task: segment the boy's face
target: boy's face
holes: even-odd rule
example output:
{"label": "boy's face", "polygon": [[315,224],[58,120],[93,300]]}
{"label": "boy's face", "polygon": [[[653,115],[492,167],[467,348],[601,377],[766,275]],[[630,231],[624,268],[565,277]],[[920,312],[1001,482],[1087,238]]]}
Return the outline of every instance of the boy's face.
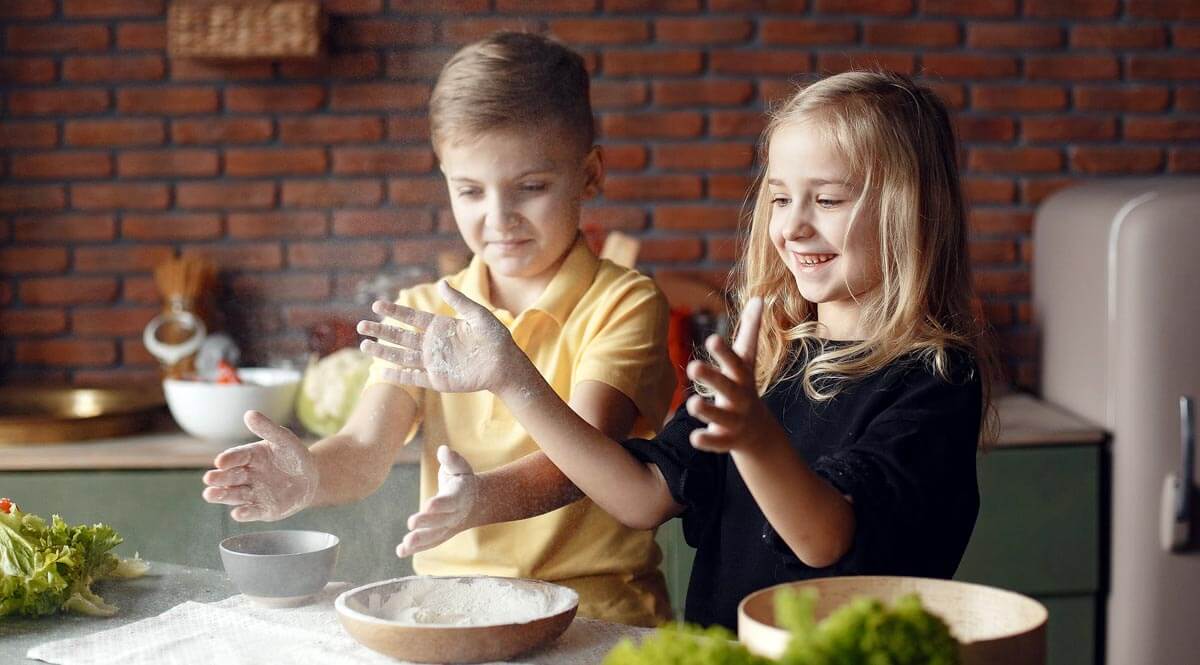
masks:
{"label": "boy's face", "polygon": [[768,151],[768,185],[771,198],[770,239],[791,273],[802,296],[812,303],[843,303],[854,307],[854,298],[873,289],[879,282],[876,220],[865,213],[852,223],[852,210],[859,196],[859,188],[851,183],[849,166],[834,145],[808,120],[780,127],[772,137]]}
{"label": "boy's face", "polygon": [[603,174],[599,150],[594,148],[585,155],[561,130],[513,129],[489,132],[467,140],[441,145],[440,166],[446,178],[454,217],[459,231],[469,248],[482,259],[496,276],[549,281],[572,245],[577,234],[582,202],[598,193]]}

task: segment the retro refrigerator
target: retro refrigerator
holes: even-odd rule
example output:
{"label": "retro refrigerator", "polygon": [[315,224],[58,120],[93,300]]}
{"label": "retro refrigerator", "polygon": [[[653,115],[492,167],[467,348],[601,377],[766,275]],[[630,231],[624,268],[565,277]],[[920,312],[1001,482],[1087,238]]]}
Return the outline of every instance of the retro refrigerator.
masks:
{"label": "retro refrigerator", "polygon": [[1189,414],[1188,396],[1200,407],[1200,178],[1160,178],[1094,181],[1058,192],[1041,205],[1035,218],[1033,272],[1034,322],[1040,336],[1041,393],[1045,399],[1104,426],[1111,434],[1108,591],[1102,647],[1107,665],[1195,665],[1200,659],[1200,518],[1197,514],[1195,456],[1188,441],[1194,446],[1195,408]]}

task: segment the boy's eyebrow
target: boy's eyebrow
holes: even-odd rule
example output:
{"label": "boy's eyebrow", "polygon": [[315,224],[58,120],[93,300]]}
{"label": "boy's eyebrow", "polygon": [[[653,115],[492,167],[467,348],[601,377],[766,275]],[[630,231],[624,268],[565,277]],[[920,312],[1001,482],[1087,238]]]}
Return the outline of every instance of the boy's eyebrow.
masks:
{"label": "boy's eyebrow", "polygon": [[[833,185],[844,186],[847,184],[845,181],[820,178],[808,178],[807,181],[813,184],[820,185]],[[786,185],[780,180],[775,178],[771,178],[767,181],[769,185],[784,187]]]}
{"label": "boy's eyebrow", "polygon": [[[548,174],[552,174],[556,172],[555,168],[550,165],[525,171],[517,175],[514,180],[520,179],[531,175]],[[465,176],[452,176],[447,179],[452,182],[469,182],[474,183],[479,181]]]}

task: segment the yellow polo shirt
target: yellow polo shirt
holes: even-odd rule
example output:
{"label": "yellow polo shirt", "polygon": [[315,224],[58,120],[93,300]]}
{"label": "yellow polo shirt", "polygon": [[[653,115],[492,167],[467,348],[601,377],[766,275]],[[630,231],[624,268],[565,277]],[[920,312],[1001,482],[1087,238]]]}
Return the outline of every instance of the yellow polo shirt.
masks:
{"label": "yellow polo shirt", "polygon": [[[507,326],[516,342],[564,401],[570,401],[574,387],[584,381],[601,381],[628,396],[641,412],[631,436],[652,436],[663,420],[676,383],[665,346],[669,312],[666,301],[650,278],[595,256],[580,236],[542,294],[531,307],[515,316],[490,304],[487,266],[476,256],[465,270],[448,278],[450,284],[489,309]],[[638,625],[654,625],[670,617],[665,581],[658,567],[662,557],[652,531],[627,529],[586,497],[566,507],[529,519],[483,526],[460,533],[443,544],[414,556],[414,567],[419,574],[440,575],[481,574],[542,579],[572,587],[580,593],[580,615]],[[404,387],[416,398],[423,442],[420,495],[423,501],[436,493],[438,465],[434,452],[444,442],[464,456],[476,471],[488,471],[539,450],[538,446],[497,397],[486,391],[454,394]],[[454,317],[453,309],[443,302],[432,283],[401,291],[397,304]],[[386,365],[377,360],[367,385],[384,380],[379,371]]]}

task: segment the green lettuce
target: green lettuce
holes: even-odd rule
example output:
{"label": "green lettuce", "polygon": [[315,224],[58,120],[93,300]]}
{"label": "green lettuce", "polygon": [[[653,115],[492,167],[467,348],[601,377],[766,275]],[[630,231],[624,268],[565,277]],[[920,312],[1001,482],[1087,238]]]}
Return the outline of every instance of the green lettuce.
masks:
{"label": "green lettuce", "polygon": [[604,665],[771,665],[772,661],[752,654],[746,647],[735,641],[735,635],[718,625],[706,629],[683,623],[677,623],[664,626],[636,645],[628,637],[621,641],[604,659]]}
{"label": "green lettuce", "polygon": [[791,633],[791,641],[778,663],[788,665],[959,665],[959,645],[942,619],[924,608],[918,596],[913,593],[900,598],[890,608],[875,598],[859,597],[840,607],[819,623],[813,620],[817,593],[810,589],[803,595],[787,588],[775,596],[776,622]]}
{"label": "green lettuce", "polygon": [[902,597],[891,608],[872,598],[855,598],[819,622],[815,620],[816,591],[810,589],[801,594],[786,588],[774,595],[776,623],[790,633],[788,648],[778,661],[762,658],[752,654],[724,628],[702,629],[684,624],[674,624],[661,628],[638,644],[626,639],[610,652],[604,661],[604,665],[811,665],[959,665],[959,646],[943,620],[925,609],[916,595]]}
{"label": "green lettuce", "polygon": [[146,563],[137,558],[122,560],[111,552],[123,540],[112,528],[103,524],[70,526],[56,514],[49,524],[39,516],[21,512],[14,504],[6,512],[0,509],[0,617],[12,615],[38,616],[67,611],[94,616],[111,616],[118,610],[91,590],[91,584],[101,579],[141,576],[147,569]]}

